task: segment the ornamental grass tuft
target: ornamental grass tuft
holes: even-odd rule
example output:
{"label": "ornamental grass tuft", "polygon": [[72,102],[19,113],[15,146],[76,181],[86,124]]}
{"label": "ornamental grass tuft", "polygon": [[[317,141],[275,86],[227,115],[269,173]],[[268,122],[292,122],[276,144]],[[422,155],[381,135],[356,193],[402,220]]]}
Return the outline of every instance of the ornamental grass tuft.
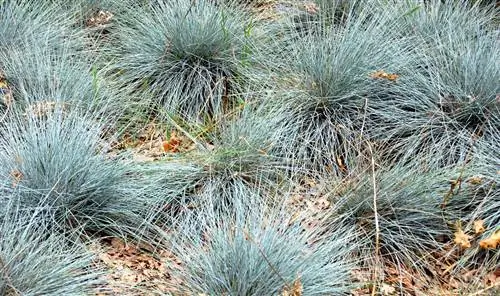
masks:
{"label": "ornamental grass tuft", "polygon": [[[493,30],[491,25],[494,15],[488,9],[461,3],[442,4],[437,1],[431,1],[428,5],[401,19],[402,27],[413,31],[413,36],[410,40],[413,49],[407,53],[408,59],[407,67],[401,69],[397,83],[385,87],[385,94],[379,99],[374,99],[372,114],[378,126],[371,130],[374,140],[387,146],[386,156],[408,163],[413,163],[425,169],[444,167],[469,161],[472,157],[472,147],[479,138],[489,138],[500,130],[500,106],[498,101],[500,72],[500,49],[498,42],[498,30]],[[425,163],[415,163],[414,159],[426,159]],[[396,31],[396,35],[409,34]]]}
{"label": "ornamental grass tuft", "polygon": [[100,277],[103,273],[93,267],[94,256],[82,247],[71,243],[60,233],[52,231],[44,224],[9,203],[9,209],[3,208],[0,218],[0,295],[87,295],[98,292],[97,286],[102,284]]}
{"label": "ornamental grass tuft", "polygon": [[[327,236],[321,236],[322,229],[305,231],[298,223],[291,223],[287,214],[266,207],[265,203],[256,196],[236,194],[232,197],[236,200],[233,208],[224,212],[213,212],[209,201],[206,208],[182,221],[178,226],[180,235],[176,236],[173,243],[174,253],[183,264],[178,268],[173,270],[173,274],[182,280],[181,292],[194,293],[205,293],[209,295],[281,295],[287,293],[303,293],[303,295],[347,295],[349,291],[349,273],[354,264],[347,259],[353,248],[349,228],[338,227]],[[213,202],[218,196],[207,196],[207,200]]]}
{"label": "ornamental grass tuft", "polygon": [[279,128],[282,117],[262,117],[256,115],[252,112],[244,112],[241,118],[228,122],[218,130],[211,133],[208,137],[210,143],[199,142],[200,148],[180,156],[167,156],[164,160],[149,166],[155,177],[159,180],[159,196],[164,196],[167,202],[177,202],[166,207],[177,210],[188,207],[203,207],[206,196],[217,196],[216,208],[220,210],[226,207],[232,208],[233,195],[242,195],[253,194],[264,195],[270,192],[276,192],[292,170],[293,166],[287,159],[274,156],[271,152],[281,139],[282,132]]}
{"label": "ornamental grass tuft", "polygon": [[49,221],[52,227],[64,230],[82,228],[91,234],[97,232],[112,232],[121,234],[129,231],[128,227],[137,227],[141,224],[140,213],[148,211],[148,180],[143,178],[126,155],[113,156],[111,152],[109,142],[101,138],[108,130],[105,124],[90,113],[83,113],[75,111],[67,111],[57,103],[52,109],[41,114],[37,110],[11,116],[0,130],[0,192],[12,198],[24,212],[36,213],[41,221]]}
{"label": "ornamental grass tuft", "polygon": [[423,174],[404,167],[397,167],[390,170],[376,172],[373,176],[369,172],[354,179],[350,182],[345,180],[341,191],[330,193],[333,205],[332,217],[344,216],[347,225],[355,225],[360,234],[359,249],[359,255],[364,265],[369,268],[382,268],[379,266],[399,266],[402,271],[414,270],[420,279],[426,278],[426,271],[435,267],[435,263],[440,254],[444,252],[444,246],[449,240],[452,233],[450,226],[448,208],[441,208],[449,187],[448,179],[451,173],[447,171]]}
{"label": "ornamental grass tuft", "polygon": [[115,60],[113,74],[124,93],[132,94],[139,99],[143,96],[153,94],[155,101],[164,107],[167,112],[188,119],[202,122],[209,118],[218,120],[227,112],[237,106],[240,101],[238,94],[244,81],[239,72],[240,67],[250,67],[250,58],[254,34],[252,17],[236,6],[205,0],[200,1],[153,1],[147,6],[136,4],[130,6],[126,19],[117,20],[116,36],[112,37],[116,40]]}
{"label": "ornamental grass tuft", "polygon": [[[370,2],[361,10],[347,10],[342,24],[336,24],[329,18],[325,17],[321,22],[310,25],[319,28],[304,34],[288,32],[272,46],[279,49],[291,39],[295,40],[283,50],[269,49],[276,55],[262,62],[274,71],[264,80],[271,81],[272,95],[269,99],[263,99],[264,104],[281,107],[278,113],[287,115],[286,121],[287,129],[284,135],[287,141],[283,141],[282,154],[301,163],[310,170],[327,173],[345,174],[345,167],[356,166],[353,162],[365,148],[365,135],[374,125],[370,111],[372,102],[370,98],[380,93],[379,82],[371,76],[378,71],[397,73],[404,63],[399,52],[406,49],[408,42],[403,38],[393,38],[390,32],[394,22],[386,13],[374,15],[371,9],[374,4]],[[393,83],[388,80],[384,83]]]}

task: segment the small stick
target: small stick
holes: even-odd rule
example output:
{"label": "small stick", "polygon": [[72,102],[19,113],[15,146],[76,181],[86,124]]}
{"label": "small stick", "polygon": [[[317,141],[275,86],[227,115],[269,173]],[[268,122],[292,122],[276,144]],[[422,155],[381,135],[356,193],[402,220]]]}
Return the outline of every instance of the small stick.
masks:
{"label": "small stick", "polygon": [[[380,231],[378,215],[377,204],[377,191],[375,171],[375,161],[373,156],[373,152],[370,143],[368,143],[368,147],[370,151],[371,157],[372,182],[373,184],[373,205],[376,235],[375,238],[375,250],[377,260],[379,258],[380,242]],[[375,271],[378,269],[375,269],[374,276],[374,285],[372,291],[372,295],[375,295],[376,287],[375,281],[377,276],[377,272]]]}

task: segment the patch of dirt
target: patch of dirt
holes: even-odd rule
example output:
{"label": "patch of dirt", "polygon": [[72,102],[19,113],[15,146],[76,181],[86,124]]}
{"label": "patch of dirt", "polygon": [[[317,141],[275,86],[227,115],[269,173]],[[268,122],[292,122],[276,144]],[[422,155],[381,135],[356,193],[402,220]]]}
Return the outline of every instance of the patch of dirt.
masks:
{"label": "patch of dirt", "polygon": [[190,151],[194,149],[193,142],[173,128],[168,130],[153,122],[148,124],[138,132],[134,134],[127,133],[122,136],[118,142],[112,144],[113,148],[110,153],[115,154],[127,149],[132,152],[134,160],[138,162],[146,162],[155,161],[160,159],[168,154],[177,153],[182,153]]}

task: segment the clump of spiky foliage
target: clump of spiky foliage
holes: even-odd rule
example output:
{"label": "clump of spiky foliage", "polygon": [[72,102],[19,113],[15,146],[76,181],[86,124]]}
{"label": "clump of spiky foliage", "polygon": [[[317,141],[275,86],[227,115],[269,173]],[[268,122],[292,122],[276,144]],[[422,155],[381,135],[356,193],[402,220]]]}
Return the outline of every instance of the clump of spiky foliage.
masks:
{"label": "clump of spiky foliage", "polygon": [[372,113],[378,122],[378,127],[372,130],[376,140],[386,143],[389,149],[386,155],[407,162],[417,159],[426,159],[423,168],[441,167],[469,160],[473,144],[480,136],[488,137],[497,132],[500,124],[498,95],[500,91],[498,81],[500,77],[500,48],[498,44],[498,31],[492,31],[488,26],[494,14],[479,8],[462,3],[453,3],[441,4],[437,1],[431,1],[428,5],[401,19],[402,27],[408,29],[413,36],[411,40],[413,50],[408,53],[408,66],[400,71],[397,83],[385,87],[386,93],[381,100],[374,100]]}
{"label": "clump of spiky foliage", "polygon": [[36,211],[41,220],[51,220],[53,225],[66,230],[81,226],[90,231],[126,231],[127,222],[133,221],[142,210],[146,210],[148,205],[146,197],[141,200],[137,199],[145,189],[139,184],[140,176],[134,173],[133,164],[121,156],[113,157],[109,154],[109,143],[101,138],[107,130],[107,126],[98,120],[90,113],[85,114],[75,111],[68,111],[56,104],[53,109],[40,113],[35,111],[12,115],[0,131],[0,192],[16,198],[21,209],[28,211]]}
{"label": "clump of spiky foliage", "polygon": [[316,6],[315,9],[316,19],[321,22],[328,22],[330,26],[339,25],[343,25],[348,18],[352,16],[357,11],[362,10],[361,5],[371,5],[370,1],[344,0],[316,0],[313,2]]}
{"label": "clump of spiky foliage", "polygon": [[102,113],[103,115],[108,112],[120,113],[124,106],[123,100],[118,102],[110,100],[111,93],[101,78],[100,72],[83,53],[74,50],[71,44],[61,41],[59,48],[55,49],[48,43],[34,47],[29,41],[9,48],[4,52],[0,52],[0,70],[13,95],[13,102],[19,110],[23,108],[28,109],[41,104],[62,104],[69,108],[84,108]]}
{"label": "clump of spiky foliage", "polygon": [[[258,110],[248,108],[252,110],[245,110],[240,118],[223,126],[212,139],[213,150],[195,156],[195,159],[202,164],[207,170],[208,175],[214,181],[229,184],[228,181],[233,180],[239,180],[244,184],[250,185],[250,187],[271,188],[279,179],[280,171],[285,172],[289,167],[286,159],[274,156],[270,153],[281,140],[283,130],[280,127],[282,116],[272,117],[268,115],[260,114]],[[226,186],[220,186],[221,189]]]}
{"label": "clump of spiky foliage", "polygon": [[305,231],[298,223],[289,223],[289,218],[284,212],[266,207],[266,203],[256,196],[237,193],[233,196],[235,200],[233,208],[224,212],[213,211],[210,202],[216,202],[217,196],[208,196],[206,206],[179,224],[179,231],[183,234],[177,236],[173,243],[174,253],[183,264],[172,272],[182,280],[183,286],[178,288],[183,292],[194,293],[205,293],[209,295],[281,295],[287,292],[291,295],[295,293],[306,295],[346,295],[349,289],[349,274],[353,262],[349,262],[348,256],[353,247],[351,239],[352,233],[349,228],[338,227],[327,236],[321,236],[322,229]]}
{"label": "clump of spiky foliage", "polygon": [[436,259],[434,256],[442,251],[451,234],[449,226],[448,215],[441,207],[449,189],[448,179],[452,172],[436,172],[423,174],[407,168],[397,167],[387,171],[375,172],[374,176],[369,173],[351,181],[345,180],[341,183],[335,184],[336,188],[332,195],[333,205],[333,216],[344,215],[349,226],[354,224],[360,233],[359,250],[361,258],[369,268],[381,268],[380,264],[392,264],[400,267],[401,275],[405,271],[413,270],[417,271],[419,279],[425,278],[426,270],[432,270]]}
{"label": "clump of spiky foliage", "polygon": [[[211,143],[198,142],[198,149],[181,156],[172,158],[151,166],[154,175],[164,180],[158,186],[160,195],[173,196],[185,206],[204,206],[203,196],[217,196],[218,203],[217,208],[231,207],[232,201],[234,195],[263,193],[278,190],[279,185],[291,169],[290,164],[286,159],[274,156],[270,153],[280,140],[282,132],[279,128],[282,117],[272,117],[265,115],[256,115],[257,110],[244,110],[241,118],[228,122],[215,131],[211,132],[209,138]],[[170,198],[166,199],[171,202]]]}
{"label": "clump of spiky foliage", "polygon": [[342,26],[324,21],[316,25],[318,30],[298,37],[290,46],[290,51],[281,52],[268,63],[275,75],[267,79],[275,82],[273,87],[274,97],[265,101],[266,104],[283,106],[279,113],[287,114],[286,122],[288,127],[282,149],[284,154],[303,163],[306,167],[322,172],[334,171],[341,174],[343,169],[337,164],[341,159],[347,166],[360,151],[364,132],[372,126],[368,112],[371,101],[367,99],[369,95],[377,95],[376,82],[369,75],[380,70],[391,73],[398,72],[399,63],[393,65],[393,61],[399,58],[398,52],[404,48],[405,44],[401,39],[396,40],[390,37],[391,20],[383,14],[373,15],[371,9],[372,5],[368,5],[362,10],[354,12],[349,10]]}
{"label": "clump of spiky foliage", "polygon": [[140,98],[145,94],[153,93],[156,101],[162,105],[169,112],[191,119],[204,120],[208,118],[218,118],[237,104],[239,99],[234,95],[239,89],[240,80],[238,69],[247,64],[251,47],[252,21],[247,14],[223,3],[216,4],[212,1],[204,0],[200,1],[153,1],[149,6],[131,5],[127,18],[117,22],[117,44],[115,69],[117,73],[117,78],[122,88]]}
{"label": "clump of spiky foliage", "polygon": [[85,33],[85,39],[88,49],[96,52],[96,58],[101,58],[105,61],[109,56],[102,50],[106,48],[105,43],[109,41],[109,35],[115,26],[115,20],[119,18],[126,18],[127,7],[133,2],[137,4],[146,5],[146,1],[141,1],[125,0],[121,1],[111,0],[79,0],[73,1],[55,0],[51,0],[54,6],[62,7],[71,18],[72,24],[75,30],[79,30],[81,33]]}
{"label": "clump of spiky foliage", "polygon": [[[96,286],[101,283],[99,279],[100,272],[92,267],[93,256],[80,246],[73,245],[59,233],[48,230],[47,226],[36,219],[24,216],[21,210],[10,204],[10,209],[2,208],[2,216],[0,216],[0,295],[87,295],[97,292]],[[1,199],[7,198],[3,195]]]}
{"label": "clump of spiky foliage", "polygon": [[77,48],[81,45],[79,37],[80,35],[78,31],[71,27],[72,23],[71,16],[57,6],[50,3],[50,1],[41,1],[5,0],[0,2],[0,34],[2,38],[0,42],[0,52],[10,50],[19,44],[28,41],[33,48],[45,44],[49,44],[52,48],[56,48],[63,42],[70,42]]}
{"label": "clump of spiky foliage", "polygon": [[[32,91],[34,95],[44,96],[46,90],[56,87],[57,82],[51,71],[54,67],[45,67],[51,62],[46,59],[54,58],[54,53],[62,47],[76,51],[80,40],[76,31],[71,30],[67,16],[62,11],[45,1],[28,2],[24,1],[9,0],[0,2],[0,34],[3,38],[0,42],[0,77],[3,87],[8,83],[9,92],[22,92],[22,88],[28,88],[42,80],[50,80],[52,83]],[[12,103],[12,98],[6,99],[2,97],[0,108]],[[66,63],[60,64],[67,67]]]}
{"label": "clump of spiky foliage", "polygon": [[[496,249],[486,249],[481,247],[479,243],[482,240],[487,240],[497,231],[499,231],[500,219],[500,176],[498,172],[500,165],[500,158],[496,151],[499,144],[500,136],[500,132],[491,137],[480,139],[475,146],[474,157],[471,162],[464,165],[461,169],[461,174],[459,175],[460,187],[450,202],[450,206],[453,207],[456,213],[455,219],[461,229],[470,236],[471,247],[464,250],[461,246],[456,245],[452,251],[450,256],[458,257],[454,270],[459,272],[463,270],[478,270],[481,274],[486,274],[493,271],[498,267],[498,263],[500,259],[500,252]],[[481,223],[484,227],[484,231],[477,231],[475,228],[475,223]]]}
{"label": "clump of spiky foliage", "polygon": [[481,34],[481,30],[495,30],[495,26],[492,21],[498,13],[491,7],[481,7],[471,1],[451,0],[430,0],[424,1],[412,0],[414,1],[398,2],[392,4],[399,12],[408,11],[398,19],[399,25],[395,30],[398,34],[407,35],[416,35],[420,39],[415,41],[423,42],[425,46],[433,44],[438,45],[443,42],[456,40],[458,38],[472,38]]}

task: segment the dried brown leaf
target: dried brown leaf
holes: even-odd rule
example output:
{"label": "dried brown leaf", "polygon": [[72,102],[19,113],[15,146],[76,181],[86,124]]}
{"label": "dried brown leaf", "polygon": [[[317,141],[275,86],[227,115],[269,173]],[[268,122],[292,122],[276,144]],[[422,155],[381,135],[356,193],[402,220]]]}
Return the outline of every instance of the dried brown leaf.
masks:
{"label": "dried brown leaf", "polygon": [[15,169],[10,172],[10,176],[11,176],[13,180],[12,181],[12,186],[15,188],[23,178],[25,176],[19,170]]}
{"label": "dried brown leaf", "polygon": [[171,153],[179,152],[179,150],[181,143],[181,138],[177,136],[176,132],[174,131],[172,131],[170,135],[170,138],[162,143],[163,148],[164,152]]}
{"label": "dried brown leaf", "polygon": [[476,220],[478,221],[474,221],[473,225],[475,234],[480,234],[484,232],[486,230],[484,226],[484,220]]}
{"label": "dried brown leaf", "polygon": [[498,230],[494,232],[489,238],[481,240],[479,243],[480,247],[484,249],[495,249],[500,246],[500,230]]}
{"label": "dried brown leaf", "polygon": [[478,185],[482,184],[483,181],[481,177],[477,176],[474,176],[470,178],[466,181],[469,183],[473,185]]}
{"label": "dried brown leaf", "polygon": [[282,296],[302,296],[303,288],[302,284],[299,276],[299,278],[296,279],[291,286],[286,285],[288,286],[283,290]]}
{"label": "dried brown leaf", "polygon": [[454,234],[454,240],[455,244],[463,248],[470,248],[471,246],[470,239],[472,238],[471,236],[466,234],[461,228],[458,228],[456,232]]}
{"label": "dried brown leaf", "polygon": [[392,73],[387,73],[382,70],[380,70],[370,74],[370,76],[371,78],[376,79],[385,79],[391,81],[396,81],[399,77],[399,75]]}

